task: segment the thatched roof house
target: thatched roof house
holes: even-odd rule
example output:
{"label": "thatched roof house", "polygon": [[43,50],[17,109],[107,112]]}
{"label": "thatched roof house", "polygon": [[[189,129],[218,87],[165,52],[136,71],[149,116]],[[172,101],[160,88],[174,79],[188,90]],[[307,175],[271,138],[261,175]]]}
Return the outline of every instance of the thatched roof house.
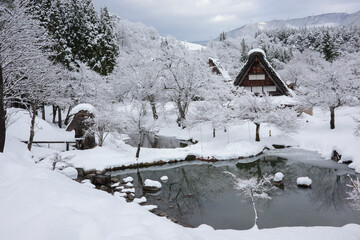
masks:
{"label": "thatched roof house", "polygon": [[243,87],[247,90],[255,93],[256,94],[267,93],[272,96],[287,95],[291,95],[290,91],[286,85],[281,79],[277,73],[272,67],[266,58],[264,51],[260,49],[253,49],[248,53],[249,57],[247,62],[242,68],[239,73],[234,82],[234,85]]}
{"label": "thatched roof house", "polygon": [[83,149],[87,149],[92,148],[96,146],[95,137],[93,132],[89,130],[94,123],[90,120],[94,118],[95,109],[92,105],[88,104],[80,104],[76,106],[75,106],[70,113],[71,116],[73,116],[71,121],[69,125],[67,126],[66,131],[75,131],[75,138],[77,138],[77,148]]}

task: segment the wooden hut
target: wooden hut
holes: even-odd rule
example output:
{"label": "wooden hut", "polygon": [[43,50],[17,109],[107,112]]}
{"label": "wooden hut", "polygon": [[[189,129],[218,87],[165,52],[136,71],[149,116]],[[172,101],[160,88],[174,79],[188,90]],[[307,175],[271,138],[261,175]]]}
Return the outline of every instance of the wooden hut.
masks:
{"label": "wooden hut", "polygon": [[267,93],[273,96],[290,95],[289,89],[269,63],[266,59],[265,53],[260,49],[254,49],[249,52],[249,57],[247,62],[242,68],[239,73],[234,82],[234,85],[243,87],[247,90],[252,92],[256,94]]}
{"label": "wooden hut", "polygon": [[66,131],[75,131],[75,136],[77,143],[77,149],[89,149],[95,147],[96,145],[94,132],[90,128],[94,123],[92,120],[94,117],[95,108],[89,104],[79,104],[72,109],[70,115],[72,115],[72,119],[69,125],[67,126]]}
{"label": "wooden hut", "polygon": [[208,62],[210,67],[212,68],[212,72],[215,74],[220,75],[222,76],[225,82],[233,81],[232,80],[230,76],[223,66],[221,65],[220,60],[209,57],[209,62]]}

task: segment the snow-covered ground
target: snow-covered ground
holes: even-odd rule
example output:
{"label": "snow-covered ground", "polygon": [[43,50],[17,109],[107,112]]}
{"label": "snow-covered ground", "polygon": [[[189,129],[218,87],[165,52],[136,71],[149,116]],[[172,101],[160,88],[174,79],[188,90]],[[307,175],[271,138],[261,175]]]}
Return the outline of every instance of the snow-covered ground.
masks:
{"label": "snow-covered ground", "polygon": [[[245,238],[262,239],[360,239],[360,225],[352,224],[341,227],[287,227],[261,230],[253,229],[244,231],[230,230],[215,230],[205,225],[192,229],[176,225],[169,220],[150,213],[146,208],[134,203],[126,203],[122,197],[112,195],[77,183],[59,172],[51,170],[52,164],[51,159],[54,153],[59,153],[61,157],[72,157],[65,162],[77,167],[104,169],[113,166],[129,165],[139,162],[167,161],[177,159],[184,159],[187,155],[192,154],[206,158],[226,159],[250,156],[261,152],[265,146],[270,147],[274,144],[297,146],[306,149],[317,151],[325,158],[329,158],[334,148],[347,159],[351,159],[355,162],[349,166],[360,172],[360,141],[352,135],[355,125],[353,117],[359,115],[359,109],[351,108],[343,108],[336,111],[336,130],[330,130],[328,113],[315,109],[314,116],[302,116],[300,123],[301,127],[297,133],[284,135],[271,126],[265,124],[261,126],[261,143],[254,142],[255,126],[251,123],[243,122],[227,128],[227,132],[218,129],[213,139],[211,125],[205,124],[192,129],[180,129],[170,122],[159,127],[159,135],[176,136],[181,139],[193,138],[201,142],[183,149],[141,149],[139,161],[134,158],[136,149],[113,137],[106,140],[104,147],[83,151],[75,150],[66,152],[34,146],[31,154],[19,140],[27,140],[30,121],[26,112],[20,110],[16,114],[17,121],[8,128],[5,151],[0,157],[0,210],[2,217],[0,228],[0,239],[241,239]],[[35,139],[48,140],[73,140],[73,132],[68,133],[38,118]]]}
{"label": "snow-covered ground", "polygon": [[34,163],[30,153],[26,150],[26,146],[11,136],[7,138],[7,151],[0,155],[0,210],[1,214],[0,227],[0,239],[12,240],[27,239],[46,240],[51,239],[55,240],[72,239],[86,240],[119,239],[155,239],[159,240],[178,239],[202,239],[206,240],[217,239],[276,239],[281,240],[296,239],[339,240],[337,239],[357,240],[360,234],[360,225],[351,224],[340,227],[288,227],[258,230],[252,229],[244,231],[230,230],[215,230],[209,226],[203,225],[193,229],[180,226],[163,217],[159,217],[149,212],[146,208],[134,203],[126,203],[124,199],[80,184],[55,171],[40,167]]}
{"label": "snow-covered ground", "polygon": [[[126,144],[120,139],[110,136],[106,139],[104,146],[84,151],[76,150],[60,153],[63,158],[70,158],[66,161],[75,167],[101,170],[114,167],[125,166],[140,163],[167,162],[173,160],[183,160],[189,155],[193,155],[203,159],[213,159],[222,160],[243,158],[259,154],[263,151],[265,147],[272,149],[274,144],[297,147],[318,152],[326,159],[330,159],[334,148],[341,155],[343,160],[350,160],[354,162],[348,166],[360,174],[360,139],[353,134],[356,126],[354,118],[360,116],[360,109],[352,107],[344,107],[336,110],[336,127],[333,131],[329,129],[329,113],[318,109],[314,109],[314,115],[301,114],[299,128],[295,133],[283,134],[274,126],[267,124],[262,124],[260,130],[261,142],[255,142],[255,125],[248,121],[242,121],[232,126],[228,126],[226,132],[222,129],[216,129],[216,138],[213,138],[212,125],[205,123],[192,128],[181,129],[175,124],[176,115],[169,115],[166,120],[161,120],[157,127],[159,130],[157,135],[174,136],[180,139],[194,139],[200,143],[183,148],[169,149],[141,148],[139,160],[135,158],[136,148]],[[49,123],[37,118],[37,126],[35,140],[71,140],[75,137],[73,132],[66,132]],[[19,110],[13,117],[18,120],[9,127],[8,134],[22,140],[27,140],[29,133],[28,129],[30,120],[26,118],[27,113]],[[35,146],[32,150],[39,159],[49,156],[41,163],[50,166],[53,149],[39,148]],[[64,149],[64,145],[56,147]]]}

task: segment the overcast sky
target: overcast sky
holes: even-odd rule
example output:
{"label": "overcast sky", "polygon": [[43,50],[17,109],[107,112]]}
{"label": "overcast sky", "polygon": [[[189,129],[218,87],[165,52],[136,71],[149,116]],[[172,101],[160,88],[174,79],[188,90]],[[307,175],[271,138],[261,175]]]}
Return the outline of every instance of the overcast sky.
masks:
{"label": "overcast sky", "polygon": [[162,36],[172,35],[178,39],[190,41],[209,40],[218,36],[220,32],[232,30],[245,24],[276,19],[282,19],[295,18],[332,12],[343,12],[352,13],[360,10],[360,0],[245,0],[247,1],[239,0],[93,0],[94,4],[97,9],[106,5],[110,12],[116,13],[121,17],[134,22],[141,22],[146,25],[155,27]]}

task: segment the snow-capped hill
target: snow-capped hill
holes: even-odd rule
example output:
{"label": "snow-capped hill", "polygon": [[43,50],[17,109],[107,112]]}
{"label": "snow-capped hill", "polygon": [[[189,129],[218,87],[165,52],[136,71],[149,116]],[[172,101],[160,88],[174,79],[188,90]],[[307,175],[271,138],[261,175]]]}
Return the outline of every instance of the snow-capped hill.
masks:
{"label": "snow-capped hill", "polygon": [[228,32],[227,31],[227,36],[233,38],[250,36],[254,36],[255,33],[260,30],[285,29],[289,28],[312,27],[317,27],[326,26],[330,27],[337,26],[345,26],[349,25],[360,26],[360,11],[351,14],[343,13],[331,13],[318,15],[286,20],[273,20],[265,22],[257,22],[259,23],[248,24]]}
{"label": "snow-capped hill", "polygon": [[181,41],[182,44],[189,50],[201,50],[207,47],[204,46],[199,44],[187,42],[188,41]]}

